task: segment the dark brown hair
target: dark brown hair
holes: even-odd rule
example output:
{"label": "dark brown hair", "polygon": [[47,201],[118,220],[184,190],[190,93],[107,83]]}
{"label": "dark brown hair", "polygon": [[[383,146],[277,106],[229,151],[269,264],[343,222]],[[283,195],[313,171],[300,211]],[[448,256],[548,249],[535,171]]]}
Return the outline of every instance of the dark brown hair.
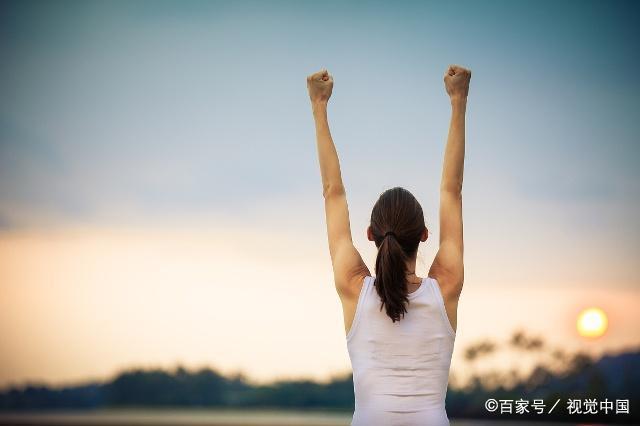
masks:
{"label": "dark brown hair", "polygon": [[375,267],[376,276],[375,283],[376,290],[382,301],[381,308],[385,308],[387,314],[394,322],[400,320],[407,311],[406,306],[408,302],[408,290],[406,276],[406,261],[416,255],[422,234],[426,227],[422,208],[416,198],[406,189],[399,187],[394,187],[382,193],[372,209],[370,226],[378,251]]}

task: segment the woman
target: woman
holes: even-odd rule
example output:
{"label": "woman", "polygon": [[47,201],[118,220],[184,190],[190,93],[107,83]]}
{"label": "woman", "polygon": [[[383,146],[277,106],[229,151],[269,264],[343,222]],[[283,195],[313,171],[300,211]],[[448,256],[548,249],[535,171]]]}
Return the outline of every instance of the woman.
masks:
{"label": "woman", "polygon": [[416,257],[419,243],[427,241],[428,235],[421,206],[409,191],[396,187],[382,193],[373,208],[367,234],[378,250],[373,277],[352,242],[346,194],[341,175],[337,153],[328,127],[327,106],[333,87],[333,77],[324,69],[308,77],[307,82],[315,123],[330,252],[336,289],[342,303],[348,351],[353,369],[355,404],[352,426],[426,425],[431,426],[450,425],[444,405],[449,372],[456,333],[457,306],[463,285],[463,258],[462,189],[464,156],[466,104],[471,72],[463,67],[451,65],[444,75],[445,88],[451,100],[452,113],[444,159],[440,196],[440,232],[439,249],[427,276],[422,278],[415,275]]}

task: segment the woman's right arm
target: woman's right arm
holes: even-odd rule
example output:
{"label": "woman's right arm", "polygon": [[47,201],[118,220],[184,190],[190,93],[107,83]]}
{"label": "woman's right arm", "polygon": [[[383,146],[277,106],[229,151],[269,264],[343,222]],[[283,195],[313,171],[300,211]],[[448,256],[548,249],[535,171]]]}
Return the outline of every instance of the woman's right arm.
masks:
{"label": "woman's right arm", "polygon": [[461,294],[464,278],[463,255],[462,187],[465,149],[465,117],[468,91],[471,74],[470,70],[453,64],[448,69],[444,77],[445,86],[450,98],[452,110],[448,137],[445,151],[440,194],[440,234],[439,249],[429,272],[429,276],[436,278],[445,293],[456,298]]}

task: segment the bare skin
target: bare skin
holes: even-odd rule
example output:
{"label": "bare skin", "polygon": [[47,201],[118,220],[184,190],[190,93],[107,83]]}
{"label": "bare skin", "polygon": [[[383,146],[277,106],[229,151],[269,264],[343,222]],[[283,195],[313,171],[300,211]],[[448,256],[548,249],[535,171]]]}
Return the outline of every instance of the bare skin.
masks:
{"label": "bare skin", "polygon": [[[345,189],[342,180],[337,152],[330,133],[327,114],[327,106],[333,90],[333,77],[324,69],[307,77],[307,84],[315,123],[318,155],[322,180],[329,247],[334,275],[335,286],[343,308],[345,334],[349,331],[354,318],[357,302],[365,277],[372,275],[353,244]],[[466,106],[471,72],[463,67],[450,65],[444,75],[445,88],[450,98],[452,112],[444,159],[440,195],[440,233],[439,248],[428,274],[439,283],[448,317],[453,329],[457,331],[457,308],[464,281],[463,252],[462,193],[464,159]],[[416,257],[407,262],[407,279],[409,293],[419,289],[422,279],[415,275]],[[428,233],[425,227],[420,241],[427,241]],[[367,230],[368,240],[374,240],[370,226]]]}

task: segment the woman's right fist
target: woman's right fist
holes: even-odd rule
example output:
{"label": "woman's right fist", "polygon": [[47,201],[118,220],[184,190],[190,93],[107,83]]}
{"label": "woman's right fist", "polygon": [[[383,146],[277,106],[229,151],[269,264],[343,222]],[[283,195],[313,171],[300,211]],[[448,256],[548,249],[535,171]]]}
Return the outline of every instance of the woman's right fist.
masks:
{"label": "woman's right fist", "polygon": [[322,70],[308,76],[307,79],[307,85],[311,102],[327,102],[332,94],[333,82],[333,78],[326,69],[322,69]]}
{"label": "woman's right fist", "polygon": [[471,72],[470,70],[457,65],[450,65],[444,76],[444,81],[446,90],[450,97],[451,98],[466,98],[468,94],[470,78],[471,78]]}

